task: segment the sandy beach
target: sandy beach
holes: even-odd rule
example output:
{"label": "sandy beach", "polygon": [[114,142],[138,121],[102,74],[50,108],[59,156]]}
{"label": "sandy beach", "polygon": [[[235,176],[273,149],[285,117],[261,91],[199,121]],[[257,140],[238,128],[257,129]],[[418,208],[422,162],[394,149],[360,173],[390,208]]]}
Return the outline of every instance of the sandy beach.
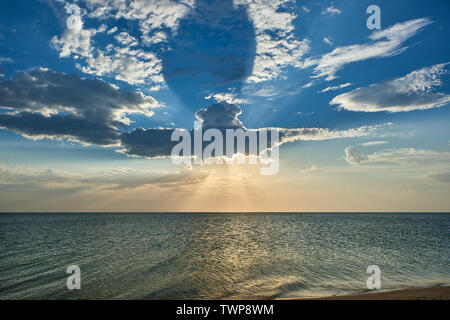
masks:
{"label": "sandy beach", "polygon": [[327,297],[316,299],[313,300],[450,300],[450,286],[433,286],[435,287],[399,290],[379,292],[370,292],[352,295],[348,295]]}

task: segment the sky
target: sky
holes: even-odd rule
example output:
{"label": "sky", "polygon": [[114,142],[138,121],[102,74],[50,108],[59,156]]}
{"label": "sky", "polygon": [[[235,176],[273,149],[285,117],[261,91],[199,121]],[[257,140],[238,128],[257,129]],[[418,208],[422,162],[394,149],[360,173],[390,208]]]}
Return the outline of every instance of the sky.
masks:
{"label": "sky", "polygon": [[[49,211],[217,212],[276,211],[283,212],[450,211],[450,112],[450,42],[449,1],[398,0],[394,1],[230,0],[0,0],[0,212]],[[175,165],[172,161],[170,135],[176,129],[193,130],[196,119],[206,127],[241,128],[246,131],[279,128],[281,137],[279,171],[276,175],[262,176],[258,164]],[[369,28],[367,8],[372,4],[380,8],[380,29]]]}

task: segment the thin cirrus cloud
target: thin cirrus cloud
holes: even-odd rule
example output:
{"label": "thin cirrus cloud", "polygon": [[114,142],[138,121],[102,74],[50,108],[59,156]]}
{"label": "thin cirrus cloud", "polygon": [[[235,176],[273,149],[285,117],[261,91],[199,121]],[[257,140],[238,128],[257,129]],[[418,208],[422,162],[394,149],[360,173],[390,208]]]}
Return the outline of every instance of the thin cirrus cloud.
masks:
{"label": "thin cirrus cloud", "polygon": [[413,71],[405,76],[396,79],[374,84],[368,87],[358,88],[352,91],[336,96],[330,103],[332,105],[338,105],[338,108],[344,109],[349,111],[372,112],[379,112],[384,111],[394,113],[428,109],[441,107],[447,105],[450,101],[450,95],[444,93],[436,92],[436,88],[442,85],[442,77],[449,73],[448,68],[449,63],[443,63]]}
{"label": "thin cirrus cloud", "polygon": [[341,14],[342,12],[341,10],[332,6],[330,6],[328,7],[322,11],[322,15],[324,15],[331,14],[329,15]]}
{"label": "thin cirrus cloud", "polygon": [[329,37],[324,37],[323,40],[323,42],[331,46],[335,45],[334,44],[333,41],[328,38]]}
{"label": "thin cirrus cloud", "polygon": [[388,141],[368,141],[370,142],[362,143],[361,146],[368,147],[377,146],[381,145],[388,144]]}
{"label": "thin cirrus cloud", "polygon": [[404,42],[415,35],[425,27],[433,22],[427,18],[421,18],[396,24],[386,29],[373,32],[369,37],[374,42],[366,44],[357,44],[348,46],[338,47],[332,51],[318,58],[309,58],[305,60],[302,68],[314,67],[314,77],[325,77],[325,80],[330,81],[338,77],[336,73],[348,64],[369,59],[388,57],[400,54],[408,48],[403,46]]}
{"label": "thin cirrus cloud", "polygon": [[364,164],[369,165],[383,165],[390,166],[394,165],[411,167],[412,166],[421,166],[428,165],[426,166],[437,165],[446,166],[450,160],[450,152],[442,152],[430,150],[411,148],[392,149],[384,150],[370,154],[363,154],[358,149],[353,146],[350,146],[345,149],[346,158],[345,158],[348,163],[354,165]]}
{"label": "thin cirrus cloud", "polygon": [[77,192],[95,189],[108,190],[114,190],[133,189],[148,186],[155,186],[161,188],[174,188],[198,183],[203,181],[211,173],[207,170],[192,170],[184,169],[171,172],[127,169],[129,168],[109,170],[93,170],[87,174],[75,173],[64,170],[29,168],[17,168],[0,165],[0,188],[2,195],[7,197],[20,191],[24,192],[37,190],[41,193],[51,192],[54,193]]}
{"label": "thin cirrus cloud", "polygon": [[321,91],[320,92],[320,93],[324,93],[326,92],[339,90],[350,86],[353,84],[351,83],[346,83],[339,85],[335,86],[331,86],[326,88]]}
{"label": "thin cirrus cloud", "polygon": [[429,175],[428,177],[433,180],[436,181],[443,183],[450,183],[450,172],[446,172],[444,173],[438,173]]}

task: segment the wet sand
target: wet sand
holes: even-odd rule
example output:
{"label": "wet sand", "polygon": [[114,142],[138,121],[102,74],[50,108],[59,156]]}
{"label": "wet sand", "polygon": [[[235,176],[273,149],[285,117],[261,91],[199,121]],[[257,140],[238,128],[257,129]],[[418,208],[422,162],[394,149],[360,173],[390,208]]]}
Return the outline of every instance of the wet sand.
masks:
{"label": "wet sand", "polygon": [[327,297],[320,298],[314,300],[450,300],[450,286],[434,286],[435,287],[399,290],[380,292],[370,292],[352,295],[348,295]]}

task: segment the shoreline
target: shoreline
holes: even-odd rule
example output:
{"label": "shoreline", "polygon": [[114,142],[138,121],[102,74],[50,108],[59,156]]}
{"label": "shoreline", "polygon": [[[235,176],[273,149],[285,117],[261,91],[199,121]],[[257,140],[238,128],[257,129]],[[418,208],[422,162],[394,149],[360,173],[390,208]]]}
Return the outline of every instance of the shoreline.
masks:
{"label": "shoreline", "polygon": [[433,287],[419,288],[403,289],[388,291],[367,292],[356,294],[340,295],[324,297],[299,299],[297,300],[450,300],[450,286],[431,286]]}

